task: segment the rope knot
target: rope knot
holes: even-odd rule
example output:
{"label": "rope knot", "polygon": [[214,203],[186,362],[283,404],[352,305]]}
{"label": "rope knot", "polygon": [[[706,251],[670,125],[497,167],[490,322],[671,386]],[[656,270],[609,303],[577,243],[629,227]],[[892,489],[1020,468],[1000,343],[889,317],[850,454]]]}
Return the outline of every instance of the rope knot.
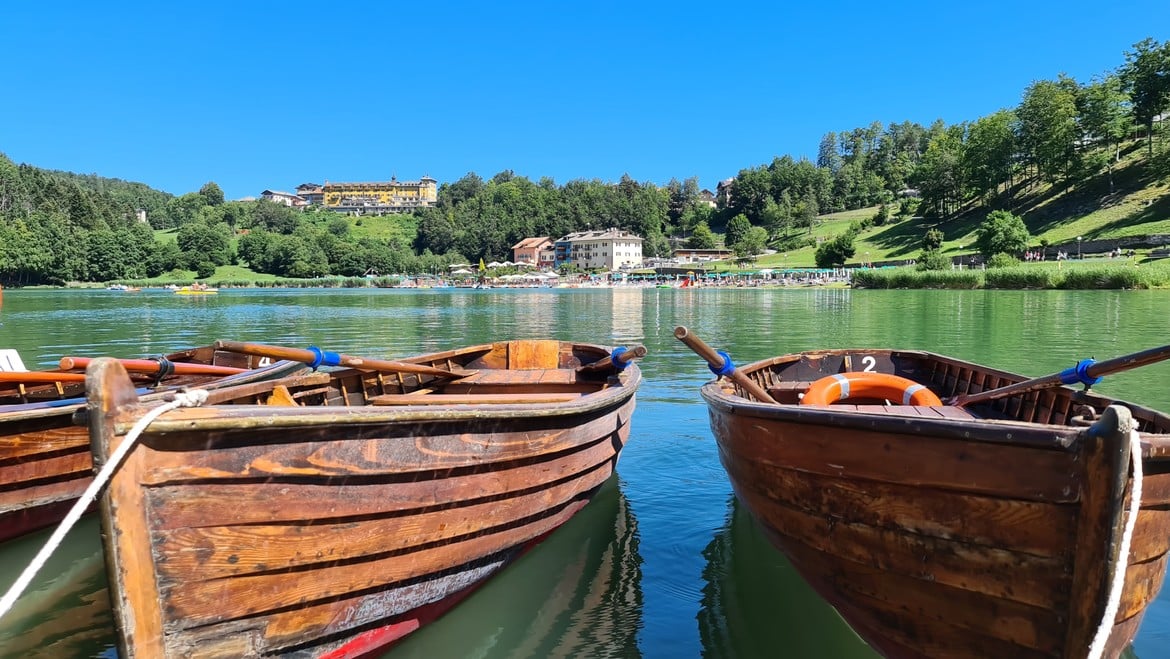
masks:
{"label": "rope knot", "polygon": [[177,392],[174,397],[174,401],[180,407],[198,407],[207,401],[209,393],[206,389],[195,389],[194,390]]}

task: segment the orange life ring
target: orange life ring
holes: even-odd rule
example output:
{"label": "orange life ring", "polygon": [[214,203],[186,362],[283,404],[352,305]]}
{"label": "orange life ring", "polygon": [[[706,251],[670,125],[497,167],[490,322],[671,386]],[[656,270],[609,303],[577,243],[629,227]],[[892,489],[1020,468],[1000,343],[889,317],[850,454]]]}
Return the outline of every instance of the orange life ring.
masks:
{"label": "orange life ring", "polygon": [[941,400],[928,388],[911,380],[896,375],[874,372],[848,372],[827,376],[812,383],[799,402],[803,405],[827,405],[852,398],[881,399],[904,405],[943,406]]}

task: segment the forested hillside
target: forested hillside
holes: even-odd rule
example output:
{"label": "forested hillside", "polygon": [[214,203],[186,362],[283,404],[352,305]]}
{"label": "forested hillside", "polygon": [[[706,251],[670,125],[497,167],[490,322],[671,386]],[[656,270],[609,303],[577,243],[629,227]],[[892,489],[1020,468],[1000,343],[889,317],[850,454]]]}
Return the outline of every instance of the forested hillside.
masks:
{"label": "forested hillside", "polygon": [[[1119,66],[1083,83],[1064,76],[1034,82],[1024,90],[1018,106],[954,125],[878,122],[821,136],[816,162],[782,155],[763,165],[744,168],[730,182],[729,201],[712,210],[699,202],[697,182],[672,180],[664,189],[624,177],[616,186],[596,181],[573,181],[560,187],[547,178],[535,183],[506,171],[485,182],[473,173],[440,189],[440,207],[421,212],[416,246],[442,252],[452,248],[474,257],[482,253],[499,258],[520,238],[535,235],[558,236],[573,230],[614,226],[645,236],[647,256],[666,254],[669,238],[682,238],[692,247],[715,247],[718,232],[740,253],[755,254],[768,247],[793,252],[816,242],[820,215],[878,206],[872,219],[839,237],[848,243],[863,230],[916,217],[917,225],[963,236],[992,211],[1035,212],[1046,229],[1110,205],[1123,205],[1127,193],[1159,188],[1170,176],[1170,150],[1161,134],[1170,108],[1170,44],[1146,40],[1134,45]],[[1160,201],[1143,198],[1146,210],[1136,219],[1154,220]],[[1142,150],[1125,159],[1125,172],[1117,172],[1125,151],[1136,151],[1135,142]],[[911,240],[916,252],[927,229]]]}
{"label": "forested hillside", "polygon": [[[210,181],[197,192],[174,196],[137,183],[17,165],[0,154],[0,284],[17,285],[146,278],[183,270],[208,278],[218,266],[241,263],[255,271],[288,277],[434,272],[451,263],[509,259],[511,245],[531,236],[559,237],[574,231],[615,227],[643,236],[645,256],[668,255],[673,239],[693,247],[715,247],[719,238],[742,254],[757,254],[765,249],[798,250],[820,241],[840,246],[832,263],[848,256],[859,232],[913,218],[918,232],[966,233],[992,211],[1007,210],[1042,219],[1046,232],[1143,189],[1164,190],[1170,175],[1170,149],[1164,135],[1170,108],[1170,44],[1146,40],[1134,45],[1117,67],[1084,82],[1062,75],[1030,84],[1016,107],[957,124],[900,122],[827,132],[821,137],[816,162],[781,154],[766,164],[747,166],[731,179],[729,200],[713,207],[704,201],[697,179],[672,180],[662,187],[623,176],[618,182],[532,180],[505,170],[486,180],[473,172],[440,186],[437,205],[408,216],[350,218],[323,211],[300,212],[264,201],[230,203]],[[829,240],[816,229],[822,214],[878,206],[873,219]],[[1167,206],[1158,191],[1135,219],[1148,221]],[[904,236],[899,249],[919,243],[919,236]]]}

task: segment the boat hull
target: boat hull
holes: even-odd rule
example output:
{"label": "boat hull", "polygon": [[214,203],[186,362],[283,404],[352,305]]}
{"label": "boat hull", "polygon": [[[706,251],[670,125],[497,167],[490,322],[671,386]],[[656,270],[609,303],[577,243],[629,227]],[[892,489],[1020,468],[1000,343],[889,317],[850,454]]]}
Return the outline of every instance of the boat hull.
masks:
{"label": "boat hull", "polygon": [[[549,369],[518,370],[515,383],[492,380],[486,404],[404,404],[403,397],[478,396],[473,384],[450,385],[450,394],[431,393],[438,384],[418,375],[386,382],[384,378],[348,372],[275,384],[303,405],[254,404],[268,393],[249,388],[237,401],[169,412],[153,423],[115,475],[102,502],[109,564],[124,656],[248,656],[258,654],[341,657],[361,656],[391,643],[441,614],[580,510],[613,472],[627,437],[640,375],[634,366],[619,377],[595,376],[591,385],[573,376],[574,345],[543,342],[534,352],[556,359]],[[103,461],[144,406],[106,381],[89,403],[94,449]],[[566,402],[500,403],[497,399],[527,400],[550,389],[570,399]],[[469,366],[484,375],[494,352],[487,346]],[[449,364],[467,355],[450,353],[427,363]],[[501,352],[524,353],[529,342],[514,342]],[[91,367],[90,379],[106,377]]]}
{"label": "boat hull", "polygon": [[[75,423],[74,414],[85,409],[84,386],[68,385],[61,391],[49,385],[41,385],[46,392],[39,399],[37,388],[28,387],[23,398],[16,390],[0,391],[0,398],[12,404],[0,404],[0,542],[58,523],[92,480],[92,461],[87,427]],[[194,363],[249,368],[246,372],[218,378],[206,376],[173,376],[140,391],[145,399],[159,398],[183,386],[196,386],[213,389],[287,375],[305,367],[290,361],[261,366],[259,358],[214,351],[209,347],[169,354],[166,358],[175,363]]]}
{"label": "boat hull", "polygon": [[[1103,418],[1092,432],[1084,425],[1049,422],[1053,417],[1070,417],[1081,404],[1112,402],[1068,390],[1030,394],[1031,400],[1003,401],[974,412],[876,404],[833,406],[771,405],[748,400],[723,382],[703,387],[721,460],[740,500],[748,507],[771,541],[870,645],[888,657],[1084,657],[1103,615],[1130,488],[1128,431],[1108,432]],[[1134,418],[1142,430],[1144,485],[1119,607],[1104,655],[1117,656],[1134,638],[1146,608],[1162,586],[1170,543],[1170,454],[1165,416],[1134,405]],[[878,360],[899,376],[911,373],[944,397],[998,386],[999,371],[976,375],[977,366],[926,354],[912,356],[883,353]],[[813,358],[780,358],[747,366],[743,371],[780,399],[817,379],[825,352]],[[1008,410],[1043,410],[1044,423],[1011,419]],[[827,370],[839,370],[839,358]]]}

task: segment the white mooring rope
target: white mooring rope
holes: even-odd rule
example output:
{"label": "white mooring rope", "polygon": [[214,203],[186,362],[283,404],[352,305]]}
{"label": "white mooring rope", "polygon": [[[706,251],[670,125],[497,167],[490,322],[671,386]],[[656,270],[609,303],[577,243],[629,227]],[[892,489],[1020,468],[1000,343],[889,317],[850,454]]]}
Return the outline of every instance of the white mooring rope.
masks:
{"label": "white mooring rope", "polygon": [[0,618],[7,614],[35,576],[78,521],[134,445],[142,432],[160,415],[178,407],[196,407],[206,401],[208,394],[207,390],[199,389],[176,393],[174,400],[149,410],[133,427],[74,505],[46,543],[0,601]]}
{"label": "white mooring rope", "polygon": [[1135,427],[1130,434],[1130,446],[1133,468],[1133,481],[1128,516],[1124,527],[1118,561],[1110,585],[1106,608],[1089,649],[1088,659],[1099,659],[1104,654],[1104,647],[1114,627],[1114,620],[1117,614],[1123,592],[1133,532],[1140,509],[1142,493],[1142,455],[1139,435]]}

